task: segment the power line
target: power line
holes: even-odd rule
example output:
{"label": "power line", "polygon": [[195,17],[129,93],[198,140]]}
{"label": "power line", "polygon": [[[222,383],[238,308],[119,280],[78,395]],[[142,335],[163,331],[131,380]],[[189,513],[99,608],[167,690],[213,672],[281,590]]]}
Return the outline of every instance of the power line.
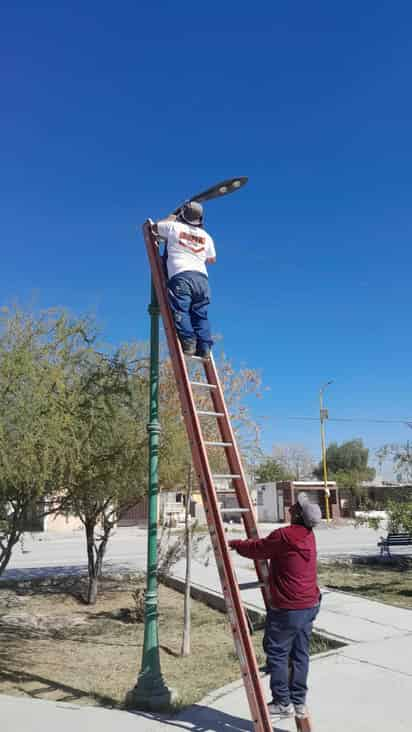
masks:
{"label": "power line", "polygon": [[[405,425],[412,429],[412,418],[387,419],[381,418],[378,419],[374,418],[354,417],[344,418],[335,417],[337,418],[328,418],[328,421],[341,422],[357,422],[380,423],[404,424]],[[319,422],[319,417],[305,416],[289,416],[285,419],[298,420],[315,421]]]}

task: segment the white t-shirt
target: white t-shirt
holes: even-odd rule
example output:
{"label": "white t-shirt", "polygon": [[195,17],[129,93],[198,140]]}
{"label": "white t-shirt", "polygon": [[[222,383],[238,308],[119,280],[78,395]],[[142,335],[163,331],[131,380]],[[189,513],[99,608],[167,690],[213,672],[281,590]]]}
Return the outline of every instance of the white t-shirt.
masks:
{"label": "white t-shirt", "polygon": [[197,271],[207,276],[206,261],[207,259],[216,257],[215,247],[212,237],[202,228],[175,221],[164,221],[157,224],[158,233],[163,238],[167,239],[167,268],[169,278],[183,271]]}

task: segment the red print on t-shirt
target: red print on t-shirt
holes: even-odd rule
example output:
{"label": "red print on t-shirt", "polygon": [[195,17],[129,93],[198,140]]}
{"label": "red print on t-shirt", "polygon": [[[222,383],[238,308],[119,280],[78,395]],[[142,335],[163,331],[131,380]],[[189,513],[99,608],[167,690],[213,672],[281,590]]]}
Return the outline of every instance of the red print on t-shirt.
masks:
{"label": "red print on t-shirt", "polygon": [[185,248],[188,249],[194,253],[198,254],[205,250],[205,237],[196,235],[183,231],[179,235],[179,244]]}

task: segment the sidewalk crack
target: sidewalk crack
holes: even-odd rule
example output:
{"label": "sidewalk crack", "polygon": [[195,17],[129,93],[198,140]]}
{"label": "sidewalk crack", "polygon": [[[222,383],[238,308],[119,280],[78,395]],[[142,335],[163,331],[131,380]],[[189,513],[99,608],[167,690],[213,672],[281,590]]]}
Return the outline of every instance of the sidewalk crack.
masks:
{"label": "sidewalk crack", "polygon": [[386,671],[389,671],[393,673],[411,678],[412,677],[412,673],[410,673],[380,664],[376,663],[363,659],[349,656],[343,653],[343,657],[353,662],[357,662],[376,668]]}

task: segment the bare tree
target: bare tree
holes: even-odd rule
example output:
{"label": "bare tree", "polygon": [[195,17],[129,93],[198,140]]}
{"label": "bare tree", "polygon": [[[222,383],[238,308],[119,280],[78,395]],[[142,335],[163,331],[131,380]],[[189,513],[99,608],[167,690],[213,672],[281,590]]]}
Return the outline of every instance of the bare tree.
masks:
{"label": "bare tree", "polygon": [[398,482],[412,483],[412,442],[408,441],[404,445],[396,444],[389,444],[385,445],[377,451],[377,455],[380,468],[385,460],[390,459],[393,464],[393,470]]}
{"label": "bare tree", "polygon": [[190,509],[193,481],[193,468],[191,462],[188,467],[186,493],[185,520],[185,537],[186,559],[185,584],[184,603],[184,623],[181,653],[182,656],[188,656],[190,653],[191,637],[191,576],[192,552],[192,525]]}
{"label": "bare tree", "polygon": [[204,544],[205,534],[195,532],[197,524],[191,520],[190,506],[194,483],[194,472],[191,462],[187,467],[185,519],[185,527],[183,532],[178,530],[173,532],[170,526],[163,526],[158,542],[158,556],[157,575],[159,580],[167,582],[173,568],[178,562],[185,558],[184,616],[183,621],[183,632],[181,650],[181,656],[189,656],[191,647],[191,570],[193,560],[197,560],[205,566],[209,565],[212,548],[210,544]]}
{"label": "bare tree", "polygon": [[286,471],[292,475],[295,480],[300,480],[312,477],[314,466],[314,461],[312,456],[305,446],[297,443],[285,444],[273,445],[272,452],[274,458]]}

